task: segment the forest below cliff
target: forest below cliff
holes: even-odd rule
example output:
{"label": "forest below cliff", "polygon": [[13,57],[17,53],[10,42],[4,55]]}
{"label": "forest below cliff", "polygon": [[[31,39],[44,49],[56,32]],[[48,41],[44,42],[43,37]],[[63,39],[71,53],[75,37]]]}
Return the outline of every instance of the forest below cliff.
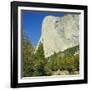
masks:
{"label": "forest below cliff", "polygon": [[44,76],[59,75],[72,75],[79,74],[79,54],[75,54],[76,51],[79,50],[79,46],[74,46],[76,47],[69,48],[62,52],[56,53],[55,53],[49,57],[47,58],[44,57],[43,43],[40,43],[40,44],[37,51],[36,52],[35,54],[34,51],[35,48],[32,46],[31,41],[26,38],[23,38],[22,41],[22,58],[23,56],[22,61],[22,73],[23,77],[27,77],[40,76]]}

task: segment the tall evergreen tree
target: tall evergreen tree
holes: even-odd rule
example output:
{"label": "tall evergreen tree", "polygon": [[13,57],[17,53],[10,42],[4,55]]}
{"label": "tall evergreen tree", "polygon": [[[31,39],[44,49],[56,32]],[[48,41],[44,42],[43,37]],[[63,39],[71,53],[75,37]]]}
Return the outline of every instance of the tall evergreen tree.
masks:
{"label": "tall evergreen tree", "polygon": [[23,63],[22,64],[23,69],[22,72],[23,70],[23,75],[24,77],[28,77],[32,76],[34,71],[33,68],[34,63],[33,58],[33,48],[31,43],[29,39],[28,41],[28,38],[25,37],[23,33],[22,38],[22,54],[23,58],[22,56]]}
{"label": "tall evergreen tree", "polygon": [[46,61],[44,55],[43,44],[41,42],[40,44],[37,51],[36,50],[35,57],[36,61],[35,65],[34,69],[35,67],[34,74],[36,76],[41,76],[45,75],[45,71],[44,67],[46,63]]}

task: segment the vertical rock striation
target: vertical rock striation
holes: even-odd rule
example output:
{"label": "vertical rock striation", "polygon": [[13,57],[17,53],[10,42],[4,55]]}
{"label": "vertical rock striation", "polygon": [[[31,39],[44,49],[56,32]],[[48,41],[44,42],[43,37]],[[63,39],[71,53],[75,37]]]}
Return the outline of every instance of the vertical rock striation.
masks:
{"label": "vertical rock striation", "polygon": [[63,51],[68,48],[73,47],[77,45],[79,45],[79,15],[77,14],[68,14],[62,17],[50,16],[46,16],[43,21],[42,25],[41,36],[37,46],[36,49],[37,51],[40,42],[44,44],[43,45],[44,53],[45,57],[48,57],[55,53],[57,53],[61,51]]}

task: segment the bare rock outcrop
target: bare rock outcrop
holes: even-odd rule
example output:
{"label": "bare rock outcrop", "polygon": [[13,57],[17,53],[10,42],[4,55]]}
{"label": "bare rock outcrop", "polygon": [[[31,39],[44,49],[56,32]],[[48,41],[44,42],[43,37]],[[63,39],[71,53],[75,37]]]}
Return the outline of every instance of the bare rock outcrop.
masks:
{"label": "bare rock outcrop", "polygon": [[43,43],[44,54],[46,58],[47,57],[48,57],[55,53],[57,53],[61,51],[63,51],[68,48],[78,45],[79,45],[79,15],[77,14],[68,14],[62,17],[50,16],[46,16],[43,21],[42,25],[41,36],[37,46],[36,49],[37,51],[40,42]]}

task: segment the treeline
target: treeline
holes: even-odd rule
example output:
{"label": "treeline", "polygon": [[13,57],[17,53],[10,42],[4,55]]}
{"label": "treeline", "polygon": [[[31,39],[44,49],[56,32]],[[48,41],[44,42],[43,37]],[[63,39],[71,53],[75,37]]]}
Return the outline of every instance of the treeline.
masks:
{"label": "treeline", "polygon": [[37,52],[34,55],[34,49],[31,44],[29,40],[27,39],[23,39],[22,52],[23,56],[22,61],[23,59],[23,76],[25,77],[40,76],[46,76],[53,75],[53,71],[54,72],[58,70],[62,71],[66,70],[70,73],[68,74],[74,74],[75,71],[78,71],[79,73],[79,54],[74,55],[75,51],[80,48],[79,47],[79,46],[74,47],[66,50],[63,52],[57,53],[59,54],[54,53],[53,55],[48,58],[46,58],[44,57],[43,44],[41,43],[38,48]]}

